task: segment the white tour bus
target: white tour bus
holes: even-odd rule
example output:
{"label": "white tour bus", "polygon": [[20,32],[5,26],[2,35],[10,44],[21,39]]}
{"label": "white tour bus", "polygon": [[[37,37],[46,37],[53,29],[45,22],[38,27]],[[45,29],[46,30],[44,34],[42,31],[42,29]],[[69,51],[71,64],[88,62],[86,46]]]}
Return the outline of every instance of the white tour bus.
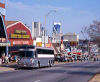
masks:
{"label": "white tour bus", "polygon": [[39,67],[37,68],[44,66],[52,66],[54,63],[54,50],[51,48],[37,47],[33,47],[35,48],[25,48],[19,49],[19,55],[18,62],[18,66],[19,68],[24,67]]}

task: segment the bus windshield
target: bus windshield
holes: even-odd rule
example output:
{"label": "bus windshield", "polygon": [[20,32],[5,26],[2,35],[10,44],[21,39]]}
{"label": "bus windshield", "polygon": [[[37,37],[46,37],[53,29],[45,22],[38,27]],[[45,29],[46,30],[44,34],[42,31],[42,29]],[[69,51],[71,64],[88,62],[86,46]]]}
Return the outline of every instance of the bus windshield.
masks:
{"label": "bus windshield", "polygon": [[20,58],[25,57],[34,57],[34,51],[21,51],[20,50],[19,55]]}

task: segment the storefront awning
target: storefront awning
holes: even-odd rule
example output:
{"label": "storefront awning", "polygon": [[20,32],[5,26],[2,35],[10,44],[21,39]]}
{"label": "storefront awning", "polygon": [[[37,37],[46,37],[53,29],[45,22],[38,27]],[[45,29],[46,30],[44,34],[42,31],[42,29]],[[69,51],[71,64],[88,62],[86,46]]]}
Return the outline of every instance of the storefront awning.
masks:
{"label": "storefront awning", "polygon": [[32,48],[30,49],[35,48],[35,46],[29,45],[19,45],[17,46],[10,46],[9,48],[9,52],[18,52],[20,48],[21,49],[23,48],[26,49]]}

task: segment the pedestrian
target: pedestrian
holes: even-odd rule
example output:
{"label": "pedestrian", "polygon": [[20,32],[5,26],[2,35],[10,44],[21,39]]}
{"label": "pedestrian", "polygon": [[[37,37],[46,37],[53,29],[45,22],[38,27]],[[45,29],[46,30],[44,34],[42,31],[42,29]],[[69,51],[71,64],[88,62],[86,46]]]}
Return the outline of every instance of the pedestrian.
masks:
{"label": "pedestrian", "polygon": [[11,55],[9,53],[8,57],[9,59],[9,63],[11,60]]}
{"label": "pedestrian", "polygon": [[97,56],[97,60],[98,62],[98,58]]}
{"label": "pedestrian", "polygon": [[3,53],[2,56],[2,62],[4,65],[5,61],[5,53]]}
{"label": "pedestrian", "polygon": [[0,57],[0,64],[2,64],[2,59]]}
{"label": "pedestrian", "polygon": [[9,58],[7,54],[5,57],[5,62],[6,64],[9,63]]}
{"label": "pedestrian", "polygon": [[94,56],[94,61],[96,61],[96,58]]}

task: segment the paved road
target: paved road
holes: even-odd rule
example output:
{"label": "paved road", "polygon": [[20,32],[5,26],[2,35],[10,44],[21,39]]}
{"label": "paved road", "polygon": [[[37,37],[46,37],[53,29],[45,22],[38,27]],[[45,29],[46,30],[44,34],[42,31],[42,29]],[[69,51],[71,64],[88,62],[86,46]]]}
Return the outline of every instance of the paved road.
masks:
{"label": "paved road", "polygon": [[0,73],[0,82],[87,82],[96,72],[100,71],[100,61],[94,62],[93,61],[91,62],[75,63],[71,63],[58,65],[48,68],[32,69],[23,69],[11,72]]}

